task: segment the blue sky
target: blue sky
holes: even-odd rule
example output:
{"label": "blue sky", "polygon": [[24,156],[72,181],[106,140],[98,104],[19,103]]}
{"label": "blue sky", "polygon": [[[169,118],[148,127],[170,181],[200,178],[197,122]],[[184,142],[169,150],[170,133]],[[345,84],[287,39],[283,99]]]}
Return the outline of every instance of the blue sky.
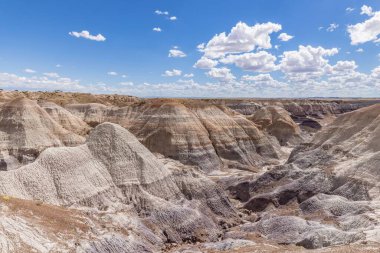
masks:
{"label": "blue sky", "polygon": [[75,0],[56,1],[4,0],[0,2],[0,87],[6,89],[33,90],[58,90],[103,93],[116,93],[150,97],[297,97],[320,96],[380,96],[380,1],[308,0],[217,0],[202,0],[182,1],[160,0],[118,1]]}

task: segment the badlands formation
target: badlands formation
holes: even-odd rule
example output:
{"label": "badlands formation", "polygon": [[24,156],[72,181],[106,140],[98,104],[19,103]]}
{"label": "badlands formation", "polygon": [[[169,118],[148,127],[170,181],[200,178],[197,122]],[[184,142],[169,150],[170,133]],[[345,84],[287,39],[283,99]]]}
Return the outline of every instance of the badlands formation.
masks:
{"label": "badlands formation", "polygon": [[380,106],[375,99],[334,100],[330,99],[291,100],[229,99],[142,99],[130,96],[85,94],[54,92],[21,92],[1,91],[0,99],[0,252],[82,252],[91,253],[114,252],[169,252],[173,253],[226,252],[380,252]]}

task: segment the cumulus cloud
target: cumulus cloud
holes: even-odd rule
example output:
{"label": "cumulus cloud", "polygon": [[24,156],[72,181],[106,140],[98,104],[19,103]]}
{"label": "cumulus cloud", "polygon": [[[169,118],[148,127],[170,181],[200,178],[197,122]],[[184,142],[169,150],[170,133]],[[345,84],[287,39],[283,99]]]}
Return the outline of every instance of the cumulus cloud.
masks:
{"label": "cumulus cloud", "polygon": [[259,72],[268,72],[275,71],[277,68],[276,64],[275,66],[276,57],[272,55],[265,51],[260,51],[256,53],[248,53],[236,55],[229,55],[219,61],[225,64],[234,64],[238,67],[245,70]]}
{"label": "cumulus cloud", "polygon": [[132,86],[135,84],[132,82],[120,82],[119,85],[124,86]]}
{"label": "cumulus cloud", "polygon": [[190,74],[184,74],[183,77],[187,78],[191,78],[194,77],[194,74],[192,73],[188,73]]}
{"label": "cumulus cloud", "polygon": [[355,51],[360,53],[364,52],[364,49],[363,48],[359,48]]}
{"label": "cumulus cloud", "polygon": [[107,74],[113,76],[117,76],[118,74],[118,73],[113,71],[109,71],[108,73],[107,71]]}
{"label": "cumulus cloud", "polygon": [[326,88],[329,89],[335,88],[338,90],[353,90],[358,88],[363,89],[369,90],[372,82],[371,78],[368,75],[354,71],[349,72],[343,75],[334,75],[331,77],[327,79],[327,83],[328,87]]}
{"label": "cumulus cloud", "polygon": [[80,85],[79,80],[74,80],[70,78],[66,77],[60,77],[52,79],[45,75],[43,76],[37,76],[29,77],[19,76],[15,74],[7,73],[0,73],[0,87],[9,89],[36,90],[56,90],[56,89],[68,91],[82,91],[86,90],[84,86]]}
{"label": "cumulus cloud", "polygon": [[84,38],[90,40],[101,42],[106,40],[106,38],[101,34],[96,35],[91,35],[89,31],[84,30],[81,32],[74,32],[76,31],[69,32],[69,36],[70,35],[77,38]]}
{"label": "cumulus cloud", "polygon": [[45,73],[42,75],[52,78],[59,78],[60,77],[58,73],[51,72],[49,73]]}
{"label": "cumulus cloud", "polygon": [[165,73],[161,76],[172,77],[176,76],[180,76],[182,75],[182,71],[181,70],[173,69],[174,70],[169,70],[165,71]]}
{"label": "cumulus cloud", "polygon": [[175,97],[189,97],[187,96],[201,97],[210,96],[210,94],[221,96],[226,93],[227,87],[223,83],[223,85],[216,83],[210,83],[200,84],[191,79],[184,80],[180,79],[174,82],[156,83],[147,83],[135,84],[131,86],[123,86],[116,88],[108,88],[107,92],[122,94],[132,94],[138,96],[152,96]]}
{"label": "cumulus cloud", "polygon": [[351,42],[352,45],[356,45],[361,44],[372,41],[376,42],[380,42],[379,37],[378,39],[380,32],[380,11],[374,12],[373,13],[372,8],[368,7],[368,6],[364,8],[364,13],[363,10],[364,5],[362,8],[362,13],[367,15],[370,16],[369,19],[365,20],[364,22],[358,23],[354,25],[350,25],[346,28],[350,36]]}
{"label": "cumulus cloud", "polygon": [[364,4],[361,8],[361,15],[364,15],[373,16],[374,14],[372,7],[365,5]]}
{"label": "cumulus cloud", "polygon": [[270,74],[258,74],[260,75],[253,76],[249,75],[245,75],[241,77],[241,80],[246,81],[250,81],[261,82],[266,81],[264,82],[272,81],[274,80]]}
{"label": "cumulus cloud", "polygon": [[155,13],[155,14],[160,15],[167,15],[165,16],[169,15],[169,12],[167,11],[156,10]]}
{"label": "cumulus cloud", "polygon": [[182,58],[187,56],[184,52],[178,49],[178,47],[173,47],[173,48],[169,50],[169,52],[168,57],[175,58]]}
{"label": "cumulus cloud", "polygon": [[205,43],[200,43],[202,44],[197,45],[197,49],[202,52],[202,51],[205,47]]}
{"label": "cumulus cloud", "polygon": [[[283,53],[282,58],[280,62],[280,69],[287,75],[297,74],[306,77],[319,76],[324,74],[328,66],[328,61],[325,57],[333,56],[339,52],[338,48],[327,49],[320,47],[304,46],[300,45],[298,51],[287,51]],[[304,75],[306,74],[312,74],[310,75]]]}
{"label": "cumulus cloud", "polygon": [[36,71],[32,69],[28,68],[27,68],[23,70],[25,71],[23,72],[30,73],[28,74],[36,73]]}
{"label": "cumulus cloud", "polygon": [[371,71],[371,76],[374,78],[379,80],[380,82],[380,66],[378,67],[377,67]]}
{"label": "cumulus cloud", "polygon": [[294,38],[294,36],[289,35],[286,33],[282,33],[278,36],[278,40],[279,38],[280,40],[285,42],[290,40]]}
{"label": "cumulus cloud", "polygon": [[347,61],[330,66],[336,70],[329,73],[324,78],[319,80],[313,79],[308,79],[303,82],[296,82],[286,79],[277,79],[269,74],[245,75],[239,79],[232,79],[217,78],[209,82],[199,83],[191,79],[181,79],[170,82],[158,83],[142,83],[122,82],[115,85],[110,85],[103,82],[98,82],[94,84],[81,84],[78,80],[74,80],[67,77],[63,78],[51,79],[45,76],[36,76],[28,77],[5,73],[0,73],[0,88],[8,89],[49,90],[57,90],[101,93],[124,94],[140,96],[187,97],[191,96],[196,97],[225,97],[227,93],[229,97],[299,97],[322,96],[366,96],[368,97],[379,96],[380,80],[380,67],[375,68],[368,74],[357,72],[354,62]]}
{"label": "cumulus cloud", "polygon": [[233,97],[241,97],[264,96],[268,97],[279,96],[283,96],[287,88],[286,86],[279,86],[273,82],[249,82],[233,80],[227,82],[217,79],[212,82],[200,83],[197,82],[192,79],[180,79],[174,82],[160,83],[146,83],[134,85],[133,87],[127,87],[118,91],[119,94],[123,90],[129,94],[137,95],[152,96],[177,97],[187,97],[191,96],[196,97],[226,97],[226,95]]}
{"label": "cumulus cloud", "polygon": [[154,26],[153,31],[157,32],[161,32],[163,30],[159,27],[155,27]]}
{"label": "cumulus cloud", "polygon": [[193,67],[195,68],[206,69],[210,69],[218,65],[218,61],[214,60],[208,58],[203,56],[203,57],[196,62]]}
{"label": "cumulus cloud", "polygon": [[257,48],[268,49],[272,47],[270,35],[271,33],[280,31],[282,28],[280,24],[271,23],[271,22],[261,24],[257,24],[253,26],[249,26],[243,22],[238,22],[236,26],[232,28],[229,34],[226,34],[225,32],[215,35],[208,43],[198,47],[200,51],[204,52],[204,56],[211,59],[215,59],[220,58],[228,54],[241,53],[249,52]]}
{"label": "cumulus cloud", "polygon": [[339,24],[333,23],[331,24],[330,24],[328,28],[327,27],[326,31],[331,32],[335,31],[338,27],[339,29]]}
{"label": "cumulus cloud", "polygon": [[333,66],[329,67],[329,68],[327,71],[328,74],[339,75],[346,75],[355,71],[357,68],[358,67],[355,61],[339,61]]}
{"label": "cumulus cloud", "polygon": [[347,7],[346,9],[346,13],[350,13],[354,11],[355,9],[351,7]]}
{"label": "cumulus cloud", "polygon": [[225,82],[234,80],[236,77],[232,74],[230,69],[223,67],[221,68],[213,68],[209,71],[206,74],[210,77],[217,79],[218,79]]}
{"label": "cumulus cloud", "polygon": [[[167,11],[156,10],[155,13],[155,14],[165,16],[169,16],[169,12]],[[170,19],[169,20],[173,21],[177,20],[177,17],[175,16],[171,16],[166,18]]]}
{"label": "cumulus cloud", "polygon": [[258,75],[253,76],[249,75],[245,75],[241,77],[241,81],[246,82],[252,85],[254,85],[262,90],[262,89],[281,88],[285,88],[289,86],[290,85],[284,82],[280,82],[276,80],[269,74],[260,74]]}

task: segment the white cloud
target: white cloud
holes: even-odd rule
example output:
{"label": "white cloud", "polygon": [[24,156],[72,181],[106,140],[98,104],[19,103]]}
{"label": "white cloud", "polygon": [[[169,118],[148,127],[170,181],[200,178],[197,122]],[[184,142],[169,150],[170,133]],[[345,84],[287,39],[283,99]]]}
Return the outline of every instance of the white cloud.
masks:
{"label": "white cloud", "polygon": [[25,71],[23,72],[30,73],[28,74],[36,73],[36,71],[32,69],[27,68],[23,70]]}
{"label": "white cloud", "polygon": [[206,74],[210,77],[221,80],[222,81],[226,82],[231,81],[235,79],[235,76],[232,74],[230,69],[223,67],[221,68],[213,68],[209,71]]}
{"label": "white cloud", "polygon": [[190,78],[194,77],[194,74],[192,73],[188,73],[190,74],[185,74],[184,77],[186,78]]}
{"label": "white cloud", "polygon": [[58,68],[62,67],[62,65],[58,64],[56,64],[57,69]]}
{"label": "white cloud", "polygon": [[361,8],[361,13],[359,14],[364,15],[373,16],[374,14],[372,7],[365,5],[364,4]]}
{"label": "white cloud", "polygon": [[[369,90],[369,86],[372,81],[368,75],[354,71],[351,71],[346,73],[338,75],[334,75],[331,77],[327,79],[327,85],[329,85],[328,89],[334,88],[344,90],[344,89],[353,91],[354,90],[358,88],[362,89],[363,88]],[[368,87],[363,87],[366,86]],[[354,94],[356,93],[351,93]]]}
{"label": "white cloud", "polygon": [[124,74],[120,76],[123,78],[127,78],[127,75]]}
{"label": "white cloud", "polygon": [[364,49],[363,48],[359,48],[355,51],[360,53],[364,52]]}
{"label": "white cloud", "polygon": [[174,82],[162,83],[148,83],[136,84],[132,86],[128,86],[115,89],[109,89],[109,92],[123,94],[121,93],[131,94],[139,96],[152,96],[175,97],[185,96],[203,97],[210,96],[210,94],[221,96],[226,93],[226,89],[227,89],[225,84],[211,83],[200,84],[191,79],[184,80],[180,79]]}
{"label": "white cloud", "polygon": [[220,60],[221,63],[228,64],[235,64],[236,66],[245,70],[253,71],[258,72],[268,72],[275,71],[277,68],[275,64],[276,58],[276,57],[272,55],[265,51],[260,51],[256,53],[248,53],[237,55],[229,55],[226,57]]}
{"label": "white cloud", "polygon": [[156,9],[155,14],[160,15],[167,15],[165,16],[169,15],[169,12],[167,11],[163,11],[157,10]]}
{"label": "white cloud", "polygon": [[[167,11],[156,10],[155,13],[156,14],[158,15],[169,16],[169,12]],[[175,16],[171,16],[167,18],[172,21],[178,20],[177,19],[177,17]]]}
{"label": "white cloud", "polygon": [[153,27],[153,31],[157,32],[161,32],[163,30],[159,27],[155,27],[154,29]]}
{"label": "white cloud", "polygon": [[99,93],[106,94],[124,94],[140,96],[171,97],[225,97],[227,93],[229,97],[299,97],[322,96],[355,96],[372,97],[380,95],[380,66],[374,69],[368,74],[357,72],[355,69],[356,63],[345,62],[334,65],[336,73],[330,72],[324,78],[319,80],[313,79],[307,79],[302,82],[297,82],[287,79],[280,81],[268,74],[246,75],[239,80],[234,79],[225,81],[222,77],[211,82],[198,83],[191,79],[173,79],[173,82],[155,83],[142,83],[122,82],[114,85],[110,85],[100,81],[94,84],[84,85],[77,80],[73,80],[69,78],[63,78],[51,79],[45,76],[39,76],[25,77],[7,73],[0,73],[0,88],[7,89],[32,90],[56,90]]}
{"label": "white cloud", "polygon": [[205,43],[200,43],[202,44],[197,45],[197,49],[202,52],[202,51],[205,47]]}
{"label": "white cloud", "polygon": [[356,70],[358,66],[357,65],[355,61],[338,61],[335,65],[330,67],[328,71],[329,71],[329,74],[338,75],[345,75],[349,73],[351,73]]}
{"label": "white cloud", "polygon": [[279,38],[280,40],[285,42],[290,40],[294,38],[294,36],[289,35],[286,33],[282,33],[278,36],[278,40]]}
{"label": "white cloud", "polygon": [[260,75],[253,76],[249,75],[245,75],[241,77],[241,80],[246,81],[265,82],[264,81],[266,82],[275,80],[271,77],[271,75],[269,74],[258,74]]}
{"label": "white cloud", "polygon": [[333,24],[330,24],[328,28],[327,27],[326,31],[331,32],[335,31],[338,27],[339,29],[339,24],[331,23]]}
{"label": "white cloud", "polygon": [[304,46],[300,45],[298,51],[287,51],[283,53],[282,58],[280,64],[280,69],[287,75],[298,75],[294,77],[303,79],[309,77],[309,78],[318,77],[324,74],[327,68],[329,67],[328,60],[323,57],[333,56],[339,52],[338,48],[326,49],[320,47]]}
{"label": "white cloud", "polygon": [[275,80],[270,74],[258,74],[260,75],[253,76],[249,75],[245,75],[241,77],[241,81],[246,82],[257,87],[260,90],[267,90],[272,88],[281,89],[288,88],[289,84]]}
{"label": "white cloud", "polygon": [[379,38],[378,37],[380,33],[380,11],[372,13],[370,18],[365,21],[361,23],[358,23],[354,25],[348,25],[347,30],[350,36],[351,42],[352,45],[356,45],[365,43],[370,41],[379,42]]}
{"label": "white cloud", "polygon": [[272,47],[270,35],[271,33],[280,31],[282,28],[280,24],[271,23],[271,22],[261,24],[257,24],[253,26],[248,26],[246,23],[240,22],[233,27],[228,35],[224,32],[216,35],[205,45],[202,47],[197,47],[202,51],[206,57],[213,59],[219,58],[224,56],[228,54],[249,52],[257,48],[268,49]]}
{"label": "white cloud", "polygon": [[95,87],[99,90],[102,88],[101,92],[124,94],[140,96],[185,97],[225,97],[227,93],[229,97],[299,97],[322,96],[348,96],[363,96],[370,97],[379,96],[380,92],[380,67],[368,74],[357,72],[355,69],[356,64],[349,61],[330,66],[330,69],[335,67],[335,71],[329,73],[324,77],[320,79],[306,79],[301,82],[297,82],[287,79],[280,81],[268,74],[263,74],[248,76],[244,76],[239,80],[234,79],[230,80],[217,79],[210,82],[202,83],[198,83],[191,79],[180,79],[172,82],[158,83],[146,83],[114,87],[110,86],[103,86]]}
{"label": "white cloud", "polygon": [[182,75],[182,71],[181,70],[173,69],[174,70],[169,70],[165,71],[165,73],[161,76],[172,77],[176,76],[180,76]]}
{"label": "white cloud", "polygon": [[56,78],[52,79],[46,76],[42,76],[24,77],[9,73],[0,73],[0,87],[10,89],[35,90],[55,90],[60,89],[58,90],[73,91],[84,91],[86,90],[84,86],[80,85],[78,80],[72,80],[71,78],[63,77]]}
{"label": "white cloud", "polygon": [[371,75],[373,78],[380,80],[380,66],[378,67],[376,67],[376,68],[372,70]]}
{"label": "white cloud", "polygon": [[84,30],[81,32],[74,32],[76,31],[69,32],[69,36],[70,35],[77,38],[83,38],[95,41],[97,41],[101,42],[106,40],[106,38],[101,34],[96,35],[91,35],[89,31]]}
{"label": "white cloud", "polygon": [[60,77],[58,73],[51,72],[49,73],[45,73],[42,75],[52,78],[59,78]]}
{"label": "white cloud", "polygon": [[109,71],[108,73],[107,71],[107,74],[113,76],[117,76],[118,74],[118,73],[113,71]]}
{"label": "white cloud", "polygon": [[208,58],[203,56],[203,57],[196,62],[193,67],[195,68],[206,69],[210,69],[218,65],[218,61],[214,60]]}
{"label": "white cloud", "polygon": [[182,58],[187,56],[184,52],[178,49],[178,47],[173,47],[173,48],[169,50],[169,52],[168,57],[177,58]]}
{"label": "white cloud", "polygon": [[132,82],[120,82],[119,85],[124,86],[132,86],[135,84]]}
{"label": "white cloud", "polygon": [[354,11],[355,9],[351,7],[347,7],[346,9],[346,13],[350,13]]}

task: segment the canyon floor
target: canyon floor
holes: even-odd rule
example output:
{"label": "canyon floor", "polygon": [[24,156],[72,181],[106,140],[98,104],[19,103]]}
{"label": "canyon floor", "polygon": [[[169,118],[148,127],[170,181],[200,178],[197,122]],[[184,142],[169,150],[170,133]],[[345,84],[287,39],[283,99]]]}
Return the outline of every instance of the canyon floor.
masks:
{"label": "canyon floor", "polygon": [[157,252],[183,253],[258,252],[380,252],[380,99],[157,99],[146,99],[129,96],[81,94],[77,93],[0,91],[0,252],[84,252],[88,253]]}

